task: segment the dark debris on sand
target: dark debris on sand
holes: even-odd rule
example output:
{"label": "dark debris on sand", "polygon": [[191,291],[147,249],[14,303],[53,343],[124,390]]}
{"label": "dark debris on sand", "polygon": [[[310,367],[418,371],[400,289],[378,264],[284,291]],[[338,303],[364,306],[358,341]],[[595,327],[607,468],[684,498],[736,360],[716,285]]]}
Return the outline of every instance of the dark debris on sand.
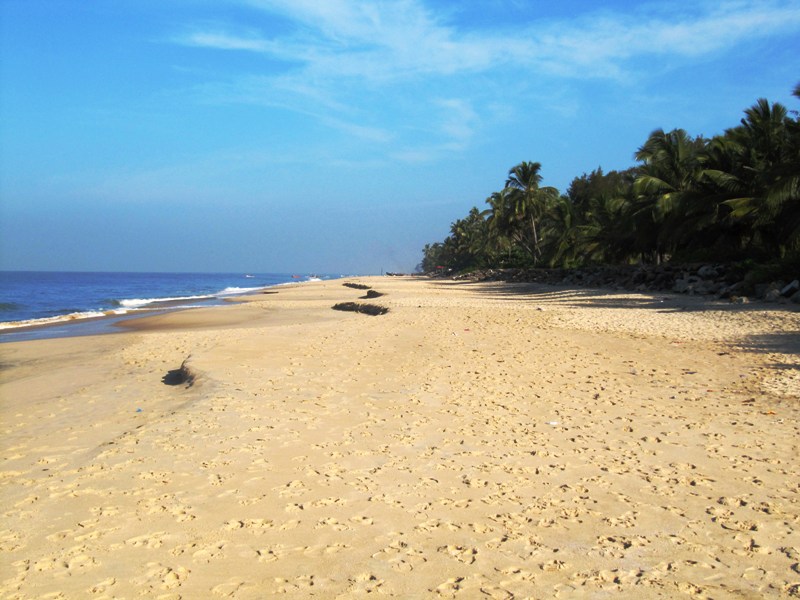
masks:
{"label": "dark debris on sand", "polygon": [[336,304],[332,308],[335,310],[356,312],[373,316],[382,315],[388,313],[389,308],[377,305],[353,302],[344,302]]}
{"label": "dark debris on sand", "polygon": [[372,299],[380,297],[386,295],[383,293],[379,292],[375,290],[370,289],[366,294],[366,295],[360,298],[365,299]]}

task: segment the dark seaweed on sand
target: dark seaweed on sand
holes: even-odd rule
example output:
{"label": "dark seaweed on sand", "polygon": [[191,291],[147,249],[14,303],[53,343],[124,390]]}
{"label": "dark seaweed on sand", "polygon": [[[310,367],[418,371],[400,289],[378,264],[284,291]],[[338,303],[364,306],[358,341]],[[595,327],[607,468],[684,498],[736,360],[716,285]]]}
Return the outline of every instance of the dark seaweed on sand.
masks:
{"label": "dark seaweed on sand", "polygon": [[367,290],[371,287],[364,284],[353,283],[347,282],[342,284],[345,286],[350,288],[362,290]]}
{"label": "dark seaweed on sand", "polygon": [[364,299],[371,299],[383,296],[385,294],[374,290],[370,289],[366,294],[366,295],[360,298]]}
{"label": "dark seaweed on sand", "polygon": [[195,379],[195,375],[187,364],[189,358],[186,358],[178,369],[174,369],[169,371],[162,377],[162,381],[165,385],[176,386],[185,384],[186,388],[191,387],[194,383]]}
{"label": "dark seaweed on sand", "polygon": [[386,314],[389,310],[388,308],[377,305],[352,302],[346,302],[342,303],[339,303],[331,307],[335,310],[348,311],[356,312],[373,316]]}

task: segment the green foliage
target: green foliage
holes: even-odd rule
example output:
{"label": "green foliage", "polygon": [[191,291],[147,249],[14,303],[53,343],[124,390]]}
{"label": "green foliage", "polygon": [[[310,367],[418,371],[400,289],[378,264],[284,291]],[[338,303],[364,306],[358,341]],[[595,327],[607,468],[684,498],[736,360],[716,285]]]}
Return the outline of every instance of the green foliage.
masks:
{"label": "green foliage", "polygon": [[[745,111],[740,124],[711,139],[691,136],[681,129],[653,131],[634,155],[639,164],[625,171],[604,173],[600,168],[574,179],[563,196],[553,187],[543,187],[540,162],[522,162],[510,169],[503,188],[486,198],[487,210],[472,208],[468,216],[453,223],[445,241],[425,246],[419,270],[455,272],[488,267],[527,267],[531,266],[574,267],[591,264],[658,263],[665,261],[741,261],[749,258],[761,264],[778,261],[783,265],[800,258],[800,122],[797,112],[761,99]],[[800,83],[792,92],[800,99]]]}

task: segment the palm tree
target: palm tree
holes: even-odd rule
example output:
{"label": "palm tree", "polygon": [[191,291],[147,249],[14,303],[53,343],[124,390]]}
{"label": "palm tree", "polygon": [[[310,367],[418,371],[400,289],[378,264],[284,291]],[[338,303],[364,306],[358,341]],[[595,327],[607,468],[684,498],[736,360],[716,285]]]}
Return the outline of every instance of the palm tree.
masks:
{"label": "palm tree", "polygon": [[453,268],[460,270],[484,266],[486,256],[487,234],[487,225],[483,215],[477,208],[473,206],[466,218],[457,220],[451,224],[451,234],[453,253]]}
{"label": "palm tree", "polygon": [[580,251],[587,262],[598,264],[612,264],[626,261],[637,252],[637,235],[642,235],[636,224],[638,206],[632,201],[633,193],[630,188],[613,192],[605,192],[590,199],[584,223],[579,227],[578,235]]}
{"label": "palm tree", "polygon": [[575,266],[578,259],[578,254],[580,250],[578,234],[580,214],[577,206],[566,196],[559,196],[555,201],[551,202],[541,221],[541,227],[543,255],[550,266]]}
{"label": "palm tree", "polygon": [[691,204],[698,200],[694,194],[700,163],[700,153],[706,142],[701,138],[691,138],[682,128],[666,132],[659,129],[652,132],[645,143],[635,154],[635,158],[643,163],[639,168],[639,174],[634,183],[634,191],[637,197],[637,218],[641,230],[653,230],[654,238],[650,240],[651,250],[654,254],[657,263],[663,262],[666,254],[673,252],[680,244],[687,216],[692,210]]}
{"label": "palm tree", "polygon": [[535,264],[541,255],[540,242],[540,235],[538,229],[538,223],[547,209],[548,204],[556,199],[559,195],[558,190],[552,187],[540,187],[542,177],[539,172],[541,168],[541,164],[537,162],[523,162],[509,169],[506,187],[512,200],[514,217],[516,221],[516,239],[523,244]]}
{"label": "palm tree", "polygon": [[486,201],[490,208],[482,214],[487,215],[488,240],[495,249],[508,254],[508,262],[510,263],[513,246],[515,217],[509,191],[505,189],[499,192],[492,193]]}
{"label": "palm tree", "polygon": [[755,105],[746,110],[740,126],[727,131],[725,135],[732,147],[738,150],[737,162],[725,179],[733,195],[725,202],[731,209],[731,219],[748,223],[754,232],[753,240],[761,245],[769,255],[782,255],[787,248],[797,248],[800,244],[800,123],[795,119],[791,119],[786,108],[779,103],[771,104],[766,99],[759,99]]}

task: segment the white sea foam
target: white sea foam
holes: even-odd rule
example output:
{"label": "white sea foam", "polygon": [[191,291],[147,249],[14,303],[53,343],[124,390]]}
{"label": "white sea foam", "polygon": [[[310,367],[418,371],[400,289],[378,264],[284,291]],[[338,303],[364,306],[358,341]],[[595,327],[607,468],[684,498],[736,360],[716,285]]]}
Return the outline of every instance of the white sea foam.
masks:
{"label": "white sea foam", "polygon": [[178,303],[187,301],[206,300],[227,296],[245,294],[261,290],[263,286],[258,287],[228,287],[220,291],[213,294],[188,296],[153,298],[136,298],[119,300],[118,303],[121,307],[128,308],[155,308],[155,305],[162,305],[166,303]]}
{"label": "white sea foam", "polygon": [[[174,288],[170,284],[170,279],[152,274],[142,274],[120,277],[118,273],[100,277],[96,274],[76,274],[55,276],[51,274],[31,280],[23,279],[15,282],[15,294],[5,298],[0,316],[0,330],[4,333],[14,330],[50,326],[50,334],[42,333],[43,338],[67,329],[61,325],[108,318],[111,323],[124,317],[168,310],[175,310],[223,304],[225,300],[238,295],[252,295],[270,287],[303,283],[320,276],[294,276],[288,281],[288,275],[267,275],[265,280],[270,282],[256,287],[262,276],[254,276],[242,279],[202,275],[176,274]],[[65,308],[71,310],[70,314],[57,314]],[[151,294],[147,296],[136,296],[137,292]]]}
{"label": "white sea foam", "polygon": [[[118,308],[103,310],[92,310],[42,318],[17,321],[0,322],[0,330],[43,326],[95,318],[114,316],[122,316],[136,312],[146,312],[165,308],[181,309],[202,307],[204,305],[195,303],[195,301],[211,300],[236,295],[242,295],[259,291],[267,287],[272,287],[276,285],[289,285],[300,282],[292,281],[269,286],[249,287],[228,287],[213,294],[186,296],[151,298],[129,298],[116,301]],[[172,305],[166,308],[166,303]]]}
{"label": "white sea foam", "polygon": [[110,311],[106,312],[100,311],[87,311],[83,312],[77,312],[56,316],[18,321],[4,322],[0,322],[0,330],[24,327],[31,327],[42,326],[86,319],[103,317],[111,315],[125,314],[129,311],[116,312],[118,311]]}
{"label": "white sea foam", "polygon": [[263,286],[259,287],[228,287],[219,292],[218,292],[217,296],[222,296],[244,294],[261,290]]}
{"label": "white sea foam", "polygon": [[262,289],[261,287],[251,288],[229,287],[213,295],[204,295],[156,298],[138,298],[124,299],[117,302],[120,308],[111,309],[104,311],[97,310],[91,311],[75,312],[63,315],[18,321],[0,322],[0,330],[51,325],[86,319],[114,316],[121,316],[135,312],[140,312],[158,308],[168,303],[175,305],[170,308],[197,308],[203,305],[191,303],[185,305],[180,303],[201,300],[210,300],[216,297],[220,297],[246,293]]}
{"label": "white sea foam", "polygon": [[125,299],[118,301],[119,305],[127,309],[141,308],[156,304],[183,302],[183,301],[209,299],[215,297],[211,295],[198,295],[196,296],[175,297],[153,298],[143,298]]}

